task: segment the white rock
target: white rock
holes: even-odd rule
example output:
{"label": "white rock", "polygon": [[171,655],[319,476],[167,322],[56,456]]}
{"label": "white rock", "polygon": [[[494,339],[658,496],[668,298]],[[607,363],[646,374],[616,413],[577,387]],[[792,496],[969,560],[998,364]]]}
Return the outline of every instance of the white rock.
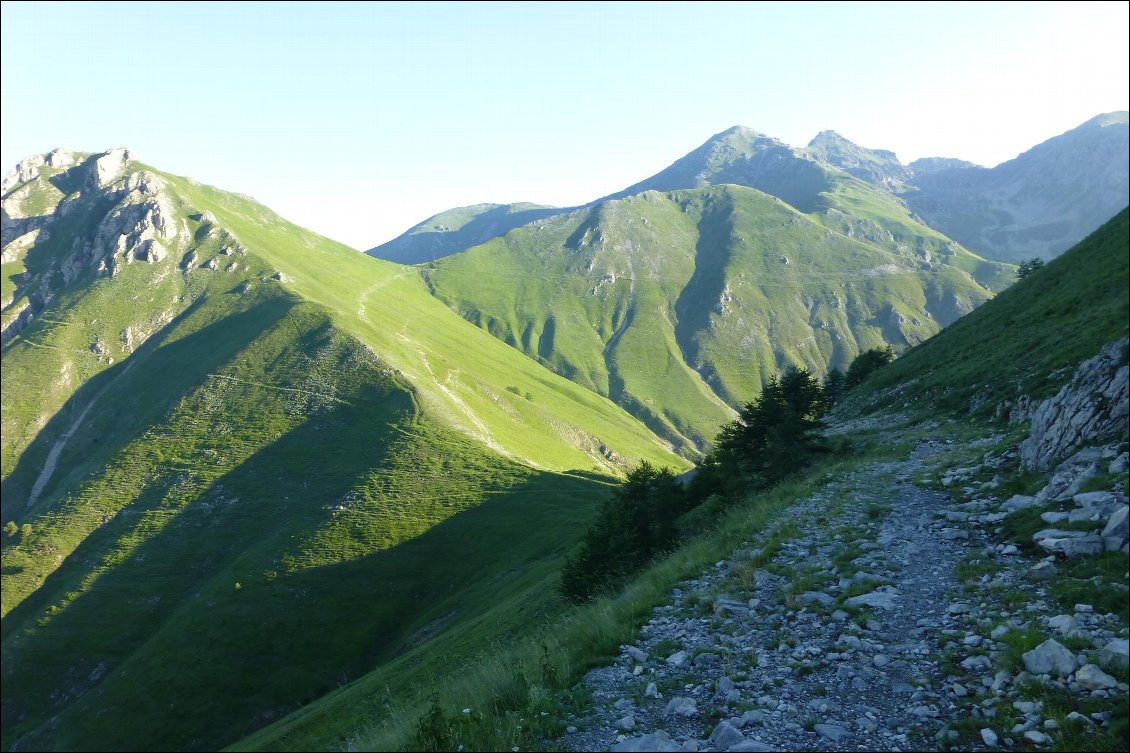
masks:
{"label": "white rock", "polygon": [[1077,628],[1078,624],[1074,617],[1070,615],[1057,615],[1048,620],[1048,627],[1053,630],[1062,635],[1067,635]]}
{"label": "white rock", "polygon": [[685,697],[674,697],[667,703],[664,714],[669,716],[674,715],[685,717],[690,717],[695,716],[698,712],[696,701],[693,699]]}
{"label": "white rock", "polygon": [[1128,515],[1130,515],[1130,506],[1124,505],[1110,515],[1101,535],[1105,538],[1118,536],[1122,539],[1126,539],[1130,530],[1128,526]]}
{"label": "white rock", "polygon": [[999,747],[999,739],[995,732],[991,729],[987,728],[980,729],[980,734],[984,744],[989,747],[994,748]]}
{"label": "white rock", "polygon": [[1077,666],[1076,657],[1065,647],[1053,639],[1049,639],[1035,648],[1023,654],[1022,658],[1026,671],[1034,675],[1049,674],[1065,677],[1074,672]]}
{"label": "white rock", "polygon": [[116,148],[110,150],[95,160],[93,177],[97,187],[103,187],[107,185],[120,174],[124,166],[132,160],[132,155],[126,148]]}
{"label": "white rock", "polygon": [[714,746],[716,750],[727,750],[736,745],[744,741],[744,737],[741,732],[727,721],[723,720],[714,729],[709,739]]}
{"label": "white rock", "polygon": [[863,606],[888,610],[897,608],[897,600],[899,597],[896,593],[875,591],[846,599],[845,605],[856,607]]}
{"label": "white rock", "polygon": [[1099,657],[1099,665],[1105,669],[1116,669],[1120,668],[1124,670],[1128,668],[1130,651],[1130,641],[1127,639],[1117,639],[1111,641],[1104,646],[1100,652]]}
{"label": "white rock", "polygon": [[674,667],[680,667],[684,665],[688,659],[688,655],[686,651],[680,650],[667,657],[666,663]]}
{"label": "white rock", "polygon": [[1087,664],[1075,672],[1074,679],[1079,685],[1088,690],[1107,689],[1117,688],[1118,682],[1115,678],[1105,673],[1097,666],[1093,664]]}
{"label": "white rock", "polygon": [[636,738],[629,739],[612,746],[610,750],[616,753],[641,753],[651,751],[670,753],[683,750],[682,746],[676,743],[665,731],[657,730],[656,732]]}

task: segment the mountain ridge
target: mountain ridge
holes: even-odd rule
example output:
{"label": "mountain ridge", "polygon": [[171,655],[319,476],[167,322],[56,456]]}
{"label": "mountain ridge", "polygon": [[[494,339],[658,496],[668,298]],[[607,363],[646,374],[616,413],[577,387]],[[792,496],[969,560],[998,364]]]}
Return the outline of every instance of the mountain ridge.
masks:
{"label": "mountain ridge", "polygon": [[[533,616],[555,611],[551,579],[595,500],[623,469],[643,459],[680,468],[688,465],[645,427],[612,403],[548,371],[446,310],[410,269],[371,258],[288,223],[251,200],[155,170],[120,151],[78,157],[67,167],[38,166],[4,196],[4,225],[15,242],[6,244],[4,320],[11,334],[3,348],[3,515],[18,531],[3,538],[3,747],[217,748],[378,664],[413,654],[420,672],[435,671],[439,656],[467,656],[467,635],[495,641]],[[146,713],[124,725],[123,708]],[[439,619],[448,630],[424,630]]]}
{"label": "mountain ridge", "polygon": [[[834,173],[850,176],[889,196],[887,212],[900,213],[989,260],[1016,263],[1023,260],[1023,243],[1035,243],[1034,250],[1044,259],[1050,258],[1082,239],[1121,207],[1130,184],[1126,140],[1108,132],[1125,127],[1126,112],[1098,114],[1074,129],[1036,145],[1013,160],[993,168],[983,168],[966,161],[947,157],[922,158],[904,166],[890,150],[863,148],[831,130],[822,131],[804,148],[795,148],[755,129],[738,124],[718,133],[653,176],[579,207],[545,211],[557,214],[652,190],[679,190],[732,182],[765,191],[808,213],[826,211],[825,194],[834,192],[841,181]],[[1039,195],[1022,195],[1007,187],[1010,178],[1030,184],[1052,164],[1066,165],[1081,178],[1056,184]],[[393,260],[423,260],[403,248],[400,238],[366,252]],[[488,239],[481,234],[466,243],[452,235],[437,258],[464,250]],[[1100,189],[1087,189],[1084,183],[1092,178],[1103,183]],[[405,232],[404,239],[430,223],[432,218]],[[1017,177],[1016,160],[1032,175]],[[498,236],[521,225],[498,225]],[[1069,133],[1080,137],[1080,143],[1072,146]],[[1088,153],[1101,149],[1100,157]]]}

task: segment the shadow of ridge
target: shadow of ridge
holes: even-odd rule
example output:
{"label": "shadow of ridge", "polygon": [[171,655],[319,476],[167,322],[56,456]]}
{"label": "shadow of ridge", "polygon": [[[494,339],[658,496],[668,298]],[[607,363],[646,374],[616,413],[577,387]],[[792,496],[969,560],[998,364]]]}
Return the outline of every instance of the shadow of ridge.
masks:
{"label": "shadow of ridge", "polygon": [[[67,704],[93,687],[107,670],[153,637],[168,614],[178,609],[192,590],[251,547],[224,525],[207,525],[217,507],[227,524],[250,506],[268,509],[244,533],[257,541],[280,527],[287,533],[304,532],[330,516],[321,498],[340,499],[366,470],[383,459],[383,445],[373,460],[370,453],[358,452],[375,425],[410,424],[416,410],[412,394],[382,372],[378,363],[357,359],[357,344],[346,338],[348,358],[340,358],[344,369],[357,362],[366,374],[355,391],[365,409],[343,401],[315,417],[314,426],[304,424],[258,449],[252,456],[220,478],[202,476],[188,505],[170,508],[167,493],[175,492],[183,499],[185,477],[180,468],[158,468],[161,444],[172,436],[157,433],[144,449],[146,462],[138,473],[149,477],[130,505],[130,515],[119,515],[92,530],[39,589],[4,618],[5,683],[21,701],[19,706],[6,695],[3,708],[5,749],[15,737],[59,710],[61,696]],[[339,482],[317,499],[303,526],[302,505],[281,514],[270,506],[314,472],[301,459],[316,457],[318,471]],[[180,365],[197,351],[189,338],[212,343],[215,328],[231,325],[230,316],[159,350],[159,356]],[[282,400],[257,411],[239,395],[228,400],[261,419],[269,431],[292,404]],[[82,589],[87,575],[108,564],[114,568],[100,573],[90,588],[39,625],[30,623],[72,589]],[[304,340],[324,338],[331,329],[330,319],[311,305],[313,325],[300,332],[295,351],[301,351]],[[231,482],[236,495],[252,501],[233,510],[226,506],[224,484]],[[219,445],[223,425],[202,432],[205,439]],[[261,360],[267,370],[276,366],[280,352],[271,350]],[[160,531],[135,549],[130,538],[155,530]],[[184,517],[193,528],[206,528],[201,536],[185,535]],[[22,741],[21,745],[57,747],[55,743]],[[277,322],[289,311],[287,304],[272,318]],[[95,736],[83,745],[105,746]],[[326,436],[346,438],[327,443]],[[199,447],[201,458],[209,447]],[[227,413],[215,417],[222,423]]]}
{"label": "shadow of ridge", "polygon": [[[713,302],[720,301],[727,284],[726,270],[732,258],[734,243],[734,197],[727,191],[720,191],[703,200],[702,214],[697,223],[698,237],[695,247],[694,271],[675,302],[676,320],[674,326],[675,340],[685,364],[704,378],[703,382],[724,402],[732,406],[739,404],[737,396],[731,393],[717,376],[713,364],[702,362],[700,337],[710,331],[710,317],[714,310]],[[703,372],[714,375],[715,379],[706,379]]]}
{"label": "shadow of ridge", "polygon": [[[368,253],[377,257],[404,264],[420,264],[438,260],[482,244],[506,234],[510,231],[538,220],[563,214],[573,211],[576,207],[560,208],[526,209],[513,212],[508,211],[510,205],[503,205],[480,213],[456,230],[431,233],[406,234],[373,249]],[[393,244],[393,249],[384,248]]]}
{"label": "shadow of ridge", "polygon": [[[57,532],[60,519],[66,529],[66,514],[58,518],[53,505],[69,494],[81,495],[85,491],[98,492],[98,502],[104,506],[110,497],[98,487],[111,483],[103,473],[108,463],[167,416],[168,410],[201,385],[210,373],[226,364],[269,327],[281,321],[293,307],[294,299],[274,294],[241,311],[218,320],[170,344],[161,345],[178,324],[192,315],[195,304],[144,344],[150,347],[130,373],[114,383],[128,364],[128,360],[97,375],[67,402],[82,405],[84,400],[110,385],[100,401],[117,409],[90,416],[70,440],[60,459],[59,468],[74,466],[68,471],[59,470],[44,491],[55,490],[55,494],[44,494],[31,520],[37,529]],[[160,477],[144,482],[139,474],[137,486],[111,511],[86,510],[85,515],[99,515],[97,523],[87,517],[81,543],[45,578],[44,582],[0,620],[5,638],[24,626],[20,623],[43,609],[67,589],[54,585],[66,581],[72,567],[91,560],[90,545],[110,521],[119,522],[121,509],[139,502],[148,503],[146,495],[158,492]],[[151,398],[138,387],[157,380],[162,386],[161,399]],[[58,414],[37,438],[38,442],[55,422],[68,426],[76,409],[72,407],[65,419]],[[24,506],[26,498],[8,494],[5,488],[5,500],[15,497],[14,505]],[[26,451],[20,462],[31,464]],[[33,464],[30,474],[38,474],[39,466]],[[41,441],[52,442],[57,434]],[[150,459],[150,468],[158,465]],[[133,357],[140,355],[143,345]]]}
{"label": "shadow of ridge", "polygon": [[[29,512],[37,514],[50,509],[48,502],[58,499],[63,480],[73,481],[74,469],[91,468],[108,459],[140,435],[212,371],[230,359],[273,323],[283,318],[297,302],[296,298],[264,288],[243,300],[235,312],[205,327],[209,334],[202,338],[199,332],[183,337],[158,359],[151,359],[173,332],[192,318],[208,299],[200,297],[143,343],[130,357],[96,374],[71,395],[29,444],[3,484],[3,519],[27,520],[27,499],[53,445],[63,436],[90,401],[96,398],[102,406],[113,403],[120,407],[112,416],[94,409],[70,438],[58,461],[56,472],[42,491],[35,509]],[[161,384],[160,397],[145,393],[140,387]]]}
{"label": "shadow of ridge", "polygon": [[[429,487],[382,499],[394,522],[397,502],[435,505],[424,514],[448,515],[388,549],[268,578],[263,573],[282,553],[317,542],[311,531],[324,531],[334,520],[333,506],[365,477],[389,465],[397,446],[372,446],[373,423],[411,420],[408,393],[390,392],[369,396],[309,420],[213,483],[241,500],[214,513],[185,510],[177,521],[144,543],[129,561],[102,576],[94,588],[46,626],[56,641],[80,629],[86,632],[70,656],[50,656],[54,674],[61,679],[76,663],[86,674],[109,656],[122,663],[108,670],[94,693],[86,693],[60,715],[59,728],[24,739],[21,744],[81,748],[92,743],[119,749],[210,749],[239,738],[406,650],[420,629],[458,607],[460,623],[491,610],[499,599],[525,592],[554,573],[607,485],[561,474],[539,473],[493,455],[464,438],[452,438],[455,448],[479,453],[451,469],[469,476],[465,509],[453,511],[444,476]],[[168,593],[149,618],[131,609],[136,625],[122,624],[123,604],[146,602],[157,574],[136,561],[159,562]],[[289,494],[313,473],[325,484],[307,495]],[[144,725],[126,725],[114,708],[151,721]],[[11,676],[49,671],[42,663],[13,669]],[[369,421],[358,420],[357,404],[376,411]],[[518,627],[538,614],[514,615]],[[544,610],[553,599],[547,592],[538,602]],[[34,639],[50,641],[42,631]]]}

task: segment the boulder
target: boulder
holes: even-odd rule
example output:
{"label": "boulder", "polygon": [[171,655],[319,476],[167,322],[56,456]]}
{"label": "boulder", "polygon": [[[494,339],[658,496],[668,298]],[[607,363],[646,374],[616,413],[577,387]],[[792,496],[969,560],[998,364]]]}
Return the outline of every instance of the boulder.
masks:
{"label": "boulder", "polygon": [[1103,509],[1109,507],[1116,509],[1118,506],[1127,504],[1126,498],[1123,495],[1107,491],[1097,491],[1077,494],[1072,497],[1073,501],[1078,507]]}
{"label": "boulder", "polygon": [[816,724],[814,730],[819,736],[832,742],[837,743],[853,737],[852,733],[847,729],[841,726],[832,724]]}
{"label": "boulder", "polygon": [[668,716],[680,716],[688,718],[694,716],[698,713],[697,705],[695,700],[687,697],[673,697],[666,706],[664,713]]}
{"label": "boulder", "polygon": [[812,603],[817,603],[823,606],[829,606],[835,604],[835,598],[827,594],[820,592],[804,592],[798,598],[799,602],[807,604]]}
{"label": "boulder", "polygon": [[1042,560],[1028,570],[1027,575],[1030,579],[1037,580],[1049,580],[1055,577],[1059,571],[1056,565],[1052,562],[1046,560]]}
{"label": "boulder", "polygon": [[716,750],[727,750],[743,741],[744,737],[741,732],[727,721],[723,720],[714,729],[709,739],[714,746]]}
{"label": "boulder", "polygon": [[756,739],[747,739],[729,749],[730,753],[777,753],[777,749],[767,745]]}
{"label": "boulder", "polygon": [[1117,688],[1118,682],[1115,678],[1104,672],[1097,666],[1093,664],[1086,664],[1075,672],[1074,679],[1080,686],[1088,690],[1109,689]]}
{"label": "boulder", "polygon": [[1110,515],[1104,528],[1101,535],[1105,538],[1117,536],[1125,540],[1130,532],[1130,526],[1128,526],[1128,515],[1130,515],[1130,506],[1124,505]]}
{"label": "boulder", "polygon": [[888,610],[897,608],[897,600],[899,597],[896,593],[875,591],[846,599],[845,605],[856,607],[863,606]]}
{"label": "boulder", "polygon": [[1059,531],[1052,529],[1039,532],[1032,537],[1041,549],[1050,553],[1060,554],[1068,558],[1096,555],[1105,550],[1105,542],[1101,536],[1077,531]]}
{"label": "boulder", "polygon": [[1065,647],[1053,639],[1049,639],[1035,648],[1023,654],[1022,658],[1026,671],[1034,675],[1049,674],[1065,677],[1074,672],[1078,665],[1075,655]]}
{"label": "boulder", "polygon": [[1002,510],[1013,512],[1035,506],[1040,503],[1036,496],[1018,495],[1014,495],[1002,504]]}
{"label": "boulder", "polygon": [[650,734],[627,740],[612,746],[610,750],[616,753],[641,753],[651,751],[663,752],[665,753],[683,750],[682,746],[675,742],[665,731],[658,730]]}
{"label": "boulder", "polygon": [[1107,643],[1100,651],[1098,660],[1100,666],[1106,669],[1119,669],[1126,670],[1130,664],[1128,657],[1130,653],[1130,642],[1126,639],[1116,639]]}
{"label": "boulder", "polygon": [[1078,626],[1077,622],[1073,616],[1064,614],[1055,616],[1048,620],[1048,627],[1061,635],[1067,635],[1076,629]]}

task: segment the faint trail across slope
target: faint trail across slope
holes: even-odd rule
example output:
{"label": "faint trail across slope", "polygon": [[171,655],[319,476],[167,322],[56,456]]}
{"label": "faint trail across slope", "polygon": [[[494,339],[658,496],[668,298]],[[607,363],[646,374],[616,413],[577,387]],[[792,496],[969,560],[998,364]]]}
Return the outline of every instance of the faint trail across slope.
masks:
{"label": "faint trail across slope", "polygon": [[70,439],[80,427],[91,409],[105,393],[131,369],[135,362],[131,358],[119,374],[102,387],[90,400],[64,433],[53,445],[45,461],[42,469],[33,486],[28,499],[27,508],[33,507],[55,471],[59,457]]}

